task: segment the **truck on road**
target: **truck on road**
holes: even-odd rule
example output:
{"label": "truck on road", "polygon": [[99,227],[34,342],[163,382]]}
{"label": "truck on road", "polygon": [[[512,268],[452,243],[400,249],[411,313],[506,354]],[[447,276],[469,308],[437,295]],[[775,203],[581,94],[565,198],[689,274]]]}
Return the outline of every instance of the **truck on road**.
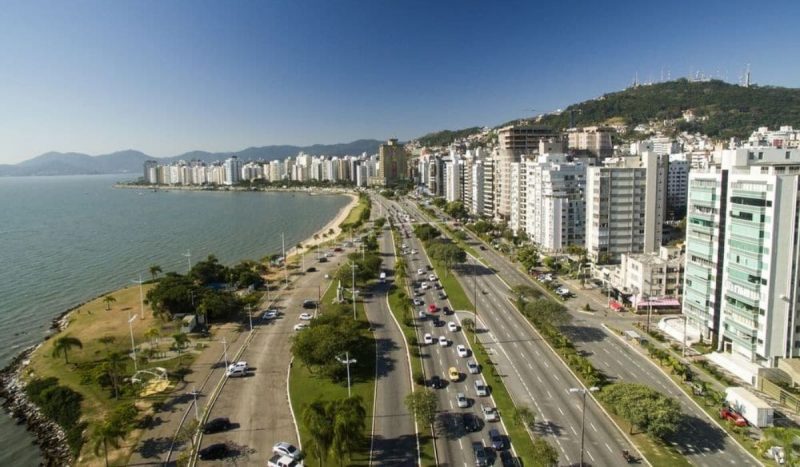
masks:
{"label": "truck on road", "polygon": [[730,387],[726,389],[726,403],[734,410],[740,414],[752,425],[761,428],[773,425],[773,408],[767,403],[748,390],[742,387]]}

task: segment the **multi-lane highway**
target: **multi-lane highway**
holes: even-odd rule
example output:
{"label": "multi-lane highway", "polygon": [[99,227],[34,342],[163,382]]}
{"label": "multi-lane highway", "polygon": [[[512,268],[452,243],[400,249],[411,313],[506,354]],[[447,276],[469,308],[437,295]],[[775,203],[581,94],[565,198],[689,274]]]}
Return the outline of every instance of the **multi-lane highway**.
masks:
{"label": "multi-lane highway", "polygon": [[[668,441],[693,464],[705,466],[742,465],[759,465],[755,460],[707,417],[684,392],[678,389],[666,375],[656,369],[642,356],[621,343],[602,326],[602,318],[577,311],[567,302],[567,306],[573,317],[573,322],[563,329],[578,349],[584,352],[595,366],[613,380],[643,383],[678,400],[687,416],[679,431]],[[477,277],[500,276],[509,286],[524,285],[536,286],[535,282],[506,258],[491,248],[480,251],[482,261],[498,273],[486,270],[486,275]],[[483,243],[468,231],[469,244],[477,249]],[[508,296],[508,288],[504,283],[496,292]],[[519,313],[510,313],[521,319]],[[415,206],[409,208],[419,213]]]}
{"label": "multi-lane highway", "polygon": [[[495,404],[490,392],[488,396],[478,396],[474,384],[477,379],[483,380],[482,374],[472,374],[468,371],[467,362],[474,359],[469,342],[460,325],[459,317],[454,314],[444,315],[444,308],[452,309],[448,299],[439,297],[438,280],[431,280],[432,269],[421,243],[412,233],[411,222],[405,220],[398,210],[395,218],[400,221],[401,232],[407,233],[409,238],[403,237],[403,242],[407,246],[405,256],[410,283],[415,285],[412,294],[422,301],[419,310],[427,309],[432,303],[439,311],[433,314],[438,320],[429,315],[425,320],[416,319],[418,340],[423,343],[425,334],[431,335],[432,343],[422,345],[422,358],[426,379],[430,382],[435,375],[445,387],[433,390],[438,394],[440,411],[436,423],[436,447],[440,465],[459,466],[475,466],[472,443],[481,443],[488,448],[491,444],[487,434],[489,429],[496,428],[507,442],[508,438],[502,421],[494,422],[484,422],[480,405],[494,408]],[[478,421],[480,429],[473,432],[467,431],[464,422],[464,414],[471,414],[473,419]],[[466,396],[468,407],[458,407],[457,396],[460,392]],[[448,373],[449,368],[456,368],[459,374],[458,381],[450,381]],[[459,345],[466,347],[469,356],[459,356],[456,350]],[[439,342],[439,337],[445,337],[447,344],[442,346]],[[458,326],[453,331],[447,326],[451,322]],[[385,205],[398,209],[393,202]],[[423,281],[427,284],[427,288],[422,288]]]}
{"label": "multi-lane highway", "polygon": [[[395,260],[394,246],[390,230],[387,225],[378,237],[379,251],[383,260],[382,268],[387,274],[386,282],[378,284],[372,288],[372,297],[365,299],[365,310],[376,340],[376,380],[371,460],[373,465],[388,466],[416,466],[419,460],[417,433],[413,415],[408,410],[404,403],[406,395],[411,392],[412,383],[405,339],[389,308],[387,295],[393,279]],[[378,209],[372,209],[373,217],[377,216]]]}

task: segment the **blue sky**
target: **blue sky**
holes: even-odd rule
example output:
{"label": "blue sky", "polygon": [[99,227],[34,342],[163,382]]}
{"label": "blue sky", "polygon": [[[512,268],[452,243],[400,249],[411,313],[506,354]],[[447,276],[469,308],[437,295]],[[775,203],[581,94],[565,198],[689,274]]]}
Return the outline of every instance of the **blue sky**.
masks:
{"label": "blue sky", "polygon": [[736,82],[748,62],[756,83],[800,87],[800,42],[796,33],[800,12],[800,1],[774,1],[764,6],[738,1],[647,2],[421,1],[162,1],[8,1],[0,9],[0,163],[15,163],[51,150],[100,154],[131,147],[159,157],[196,149],[223,151],[270,144],[336,143],[362,138],[411,138],[431,131],[501,123],[516,118],[558,108],[628,86],[637,72],[641,81],[660,79],[662,70],[673,78],[698,70]]}

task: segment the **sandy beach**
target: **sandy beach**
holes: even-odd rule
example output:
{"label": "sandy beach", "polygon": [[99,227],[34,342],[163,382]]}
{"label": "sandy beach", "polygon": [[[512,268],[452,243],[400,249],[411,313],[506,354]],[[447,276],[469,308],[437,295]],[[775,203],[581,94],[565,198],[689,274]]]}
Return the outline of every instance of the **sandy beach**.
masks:
{"label": "sandy beach", "polygon": [[[341,232],[340,225],[348,216],[351,210],[357,205],[359,200],[358,196],[352,193],[340,193],[343,195],[349,196],[351,199],[347,205],[340,209],[336,216],[322,228],[300,243],[304,248],[298,249],[295,245],[287,249],[287,257],[294,256],[308,251],[315,246],[335,239]],[[332,229],[334,234],[323,237],[323,233],[327,233]]]}

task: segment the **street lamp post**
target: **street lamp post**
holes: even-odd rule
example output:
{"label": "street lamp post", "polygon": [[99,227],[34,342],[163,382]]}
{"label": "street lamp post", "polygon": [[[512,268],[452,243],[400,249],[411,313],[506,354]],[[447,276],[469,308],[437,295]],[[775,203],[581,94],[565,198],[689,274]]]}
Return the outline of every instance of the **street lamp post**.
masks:
{"label": "street lamp post", "polygon": [[477,264],[473,264],[473,278],[474,300],[474,308],[475,322],[473,326],[473,343],[477,343],[477,333],[478,317],[477,282]]}
{"label": "street lamp post", "polygon": [[144,319],[143,302],[143,288],[142,286],[143,282],[142,278],[142,274],[140,272],[138,281],[136,280],[131,281],[139,285],[140,305],[140,313],[142,321]]}
{"label": "street lamp post", "polygon": [[353,312],[353,317],[355,321],[357,318],[356,311],[356,307],[355,284],[355,270],[357,269],[357,265],[355,262],[351,262],[352,274],[351,296],[352,300]]}
{"label": "street lamp post", "polygon": [[134,316],[129,317],[128,321],[130,333],[132,349],[132,356],[134,364],[134,370],[138,372],[138,366],[136,356],[134,337],[132,329],[132,323],[135,319],[137,315],[132,315]]}
{"label": "street lamp post", "polygon": [[582,467],[584,464],[584,445],[585,423],[586,396],[588,392],[595,392],[600,389],[597,387],[593,386],[588,388],[570,388],[569,391],[571,393],[582,393],[582,416],[581,433],[580,456],[580,466]]}
{"label": "street lamp post", "polygon": [[187,262],[188,266],[187,275],[191,270],[191,266],[192,268],[191,261],[191,252],[192,251],[188,250],[187,251],[183,256],[187,257]]}
{"label": "street lamp post", "polygon": [[193,388],[190,394],[193,396],[194,402],[195,416],[196,420],[200,421],[197,398],[199,392],[193,385]]}
{"label": "street lamp post", "polygon": [[287,262],[285,247],[285,238],[284,233],[281,233],[283,262],[284,268],[285,284],[288,290],[288,273],[287,266],[288,260]]}
{"label": "street lamp post", "polygon": [[227,343],[225,337],[223,337],[221,341],[223,345],[223,351],[225,367],[227,370],[228,365],[227,348]]}
{"label": "street lamp post", "polygon": [[249,324],[250,331],[252,332],[253,328],[252,317],[252,305],[250,304],[247,305],[248,310]]}
{"label": "street lamp post", "polygon": [[348,394],[348,398],[351,397],[351,388],[350,365],[358,362],[356,359],[349,359],[349,352],[345,351],[345,358],[343,359],[339,356],[335,356],[336,360],[343,364],[345,364],[347,368]]}

